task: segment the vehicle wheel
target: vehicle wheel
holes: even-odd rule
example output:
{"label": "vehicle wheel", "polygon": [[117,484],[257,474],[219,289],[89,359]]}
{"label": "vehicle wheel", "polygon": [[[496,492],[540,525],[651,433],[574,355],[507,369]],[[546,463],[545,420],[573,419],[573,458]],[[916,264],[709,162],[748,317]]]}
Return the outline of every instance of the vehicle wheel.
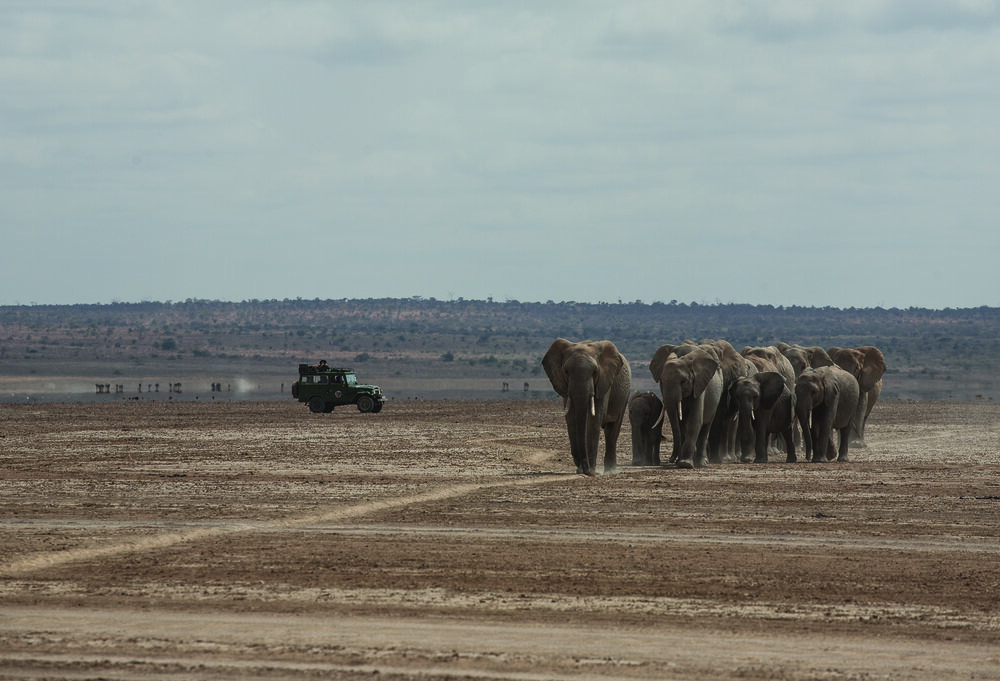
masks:
{"label": "vehicle wheel", "polygon": [[326,406],[325,402],[322,397],[318,396],[313,396],[307,403],[309,408],[312,413],[323,413]]}
{"label": "vehicle wheel", "polygon": [[374,408],[375,404],[374,400],[368,395],[363,395],[359,397],[357,403],[357,407],[360,412],[365,413],[371,412]]}
{"label": "vehicle wheel", "polygon": [[381,402],[376,402],[372,411],[372,413],[378,413],[382,411],[384,404]]}

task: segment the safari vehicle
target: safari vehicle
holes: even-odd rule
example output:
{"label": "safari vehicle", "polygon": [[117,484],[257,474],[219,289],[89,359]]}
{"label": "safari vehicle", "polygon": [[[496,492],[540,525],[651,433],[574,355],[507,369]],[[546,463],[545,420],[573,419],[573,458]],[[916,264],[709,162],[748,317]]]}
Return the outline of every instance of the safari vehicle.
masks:
{"label": "safari vehicle", "polygon": [[381,411],[386,400],[383,392],[378,386],[358,384],[354,369],[345,368],[319,367],[308,364],[299,364],[299,378],[292,386],[292,396],[299,401],[307,404],[312,413],[331,413],[336,406],[354,404],[361,413],[377,413]]}

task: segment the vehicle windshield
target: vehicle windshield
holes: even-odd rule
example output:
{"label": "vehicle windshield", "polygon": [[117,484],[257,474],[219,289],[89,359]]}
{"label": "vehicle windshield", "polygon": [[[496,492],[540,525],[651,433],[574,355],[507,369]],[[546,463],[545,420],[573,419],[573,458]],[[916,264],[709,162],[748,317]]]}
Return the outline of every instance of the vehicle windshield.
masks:
{"label": "vehicle windshield", "polygon": [[357,384],[357,379],[355,373],[345,373],[346,385],[353,385]]}

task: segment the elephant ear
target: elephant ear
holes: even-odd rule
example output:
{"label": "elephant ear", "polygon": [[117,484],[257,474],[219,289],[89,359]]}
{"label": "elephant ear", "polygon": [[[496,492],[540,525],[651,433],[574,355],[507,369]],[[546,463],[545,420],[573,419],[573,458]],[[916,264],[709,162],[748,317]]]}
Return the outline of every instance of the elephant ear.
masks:
{"label": "elephant ear", "polygon": [[601,341],[595,344],[599,351],[597,359],[599,368],[595,391],[596,395],[604,395],[609,391],[615,378],[623,368],[625,359],[611,341]]}
{"label": "elephant ear", "polygon": [[698,352],[696,357],[691,360],[691,367],[694,375],[693,396],[698,397],[705,391],[716,373],[720,370],[721,365],[718,359],[706,352]]}
{"label": "elephant ear", "polygon": [[665,363],[671,354],[673,354],[677,346],[665,344],[659,347],[655,352],[649,366],[649,369],[656,383],[659,383]]}
{"label": "elephant ear", "polygon": [[869,392],[882,377],[886,369],[886,363],[882,352],[877,348],[873,346],[862,346],[856,349],[863,353],[864,359],[863,358],[861,373],[857,376],[861,392]]}
{"label": "elephant ear", "polygon": [[568,386],[562,368],[564,353],[574,344],[570,341],[563,338],[557,338],[550,347],[542,360],[543,367],[556,393],[563,397],[567,394]]}
{"label": "elephant ear", "polygon": [[772,409],[784,391],[785,385],[784,377],[780,373],[771,371],[757,373],[753,378],[757,380],[760,385],[760,404],[762,409]]}

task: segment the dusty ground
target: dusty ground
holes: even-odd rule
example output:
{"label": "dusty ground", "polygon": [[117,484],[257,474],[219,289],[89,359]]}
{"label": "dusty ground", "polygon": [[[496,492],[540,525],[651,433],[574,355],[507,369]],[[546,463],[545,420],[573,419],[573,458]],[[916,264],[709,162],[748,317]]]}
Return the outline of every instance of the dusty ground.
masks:
{"label": "dusty ground", "polygon": [[572,474],[566,435],[556,402],[390,402],[380,415],[362,415],[346,408],[321,416],[292,401],[0,405],[0,679],[508,679],[1000,679],[1000,404],[883,401],[873,414],[867,449],[857,450],[852,464],[726,465],[695,471],[631,467],[626,424],[621,473],[590,479]]}

